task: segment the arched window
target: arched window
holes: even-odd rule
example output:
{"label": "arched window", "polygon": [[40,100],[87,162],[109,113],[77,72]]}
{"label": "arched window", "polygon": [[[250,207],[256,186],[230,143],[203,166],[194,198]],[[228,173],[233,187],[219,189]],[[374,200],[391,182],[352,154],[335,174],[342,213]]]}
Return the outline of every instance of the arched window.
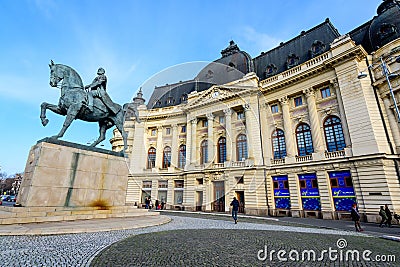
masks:
{"label": "arched window", "polygon": [[243,161],[243,160],[248,158],[247,142],[247,138],[245,134],[239,134],[237,138],[237,161]]}
{"label": "arched window", "polygon": [[199,163],[204,164],[208,162],[208,142],[207,140],[203,140],[201,143],[200,154],[200,158],[201,162]]}
{"label": "arched window", "polygon": [[148,151],[148,161],[147,168],[150,169],[155,167],[156,155],[156,149],[154,147],[150,147]]}
{"label": "arched window", "polygon": [[274,159],[281,159],[285,157],[286,155],[286,148],[284,132],[280,129],[277,129],[273,132],[272,137],[272,142],[274,157]]}
{"label": "arched window", "polygon": [[324,125],[324,129],[327,147],[328,151],[330,152],[343,150],[346,146],[343,132],[342,128],[341,121],[338,117],[334,116],[330,116],[325,120]]}
{"label": "arched window", "polygon": [[309,155],[314,152],[310,128],[309,125],[302,123],[296,129],[296,136],[298,152],[298,155],[301,156]]}
{"label": "arched window", "polygon": [[164,148],[163,159],[163,163],[162,168],[165,169],[171,166],[171,148],[168,146]]}
{"label": "arched window", "polygon": [[178,167],[182,169],[184,168],[186,161],[186,145],[182,144],[179,148],[178,163]]}
{"label": "arched window", "polygon": [[220,137],[218,141],[218,162],[220,163],[224,163],[226,160],[226,138],[224,137]]}

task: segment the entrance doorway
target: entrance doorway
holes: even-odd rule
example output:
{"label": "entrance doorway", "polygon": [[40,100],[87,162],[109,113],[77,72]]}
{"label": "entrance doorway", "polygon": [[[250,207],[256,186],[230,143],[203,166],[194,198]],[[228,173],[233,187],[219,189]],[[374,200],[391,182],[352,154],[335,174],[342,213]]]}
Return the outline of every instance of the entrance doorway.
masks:
{"label": "entrance doorway", "polygon": [[239,206],[238,212],[240,213],[244,213],[245,202],[244,197],[244,191],[235,191],[236,197],[239,202],[240,205]]}
{"label": "entrance doorway", "polygon": [[197,191],[196,194],[196,211],[202,211],[203,197],[203,192],[201,191]]}
{"label": "entrance doorway", "polygon": [[225,197],[224,182],[222,181],[217,181],[219,182],[214,182],[214,199],[212,210],[214,211],[221,212],[225,212]]}

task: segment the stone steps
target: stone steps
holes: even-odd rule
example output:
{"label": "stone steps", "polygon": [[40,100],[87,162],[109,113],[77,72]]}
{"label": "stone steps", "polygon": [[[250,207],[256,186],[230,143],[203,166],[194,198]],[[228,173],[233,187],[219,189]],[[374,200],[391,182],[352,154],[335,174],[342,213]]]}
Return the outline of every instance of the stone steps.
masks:
{"label": "stone steps", "polygon": [[149,212],[148,210],[138,209],[136,207],[128,206],[121,206],[111,207],[108,209],[101,209],[89,207],[78,207],[74,208],[70,207],[8,207],[0,206],[0,225],[15,224],[50,222],[64,221],[85,220],[95,219],[118,218],[144,216],[156,216],[160,214],[157,212]]}

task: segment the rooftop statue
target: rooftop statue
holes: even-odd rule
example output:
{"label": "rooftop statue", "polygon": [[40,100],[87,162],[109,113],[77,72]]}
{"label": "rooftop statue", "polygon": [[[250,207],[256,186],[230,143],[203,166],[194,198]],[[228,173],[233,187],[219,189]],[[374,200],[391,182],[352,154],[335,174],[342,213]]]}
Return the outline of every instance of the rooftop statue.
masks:
{"label": "rooftop statue", "polygon": [[[60,64],[55,64],[52,60],[49,65],[50,69],[50,86],[61,88],[61,96],[58,105],[43,102],[41,105],[41,114],[40,116],[43,127],[47,125],[49,121],[46,117],[46,110],[48,109],[60,115],[66,116],[63,126],[59,133],[51,138],[57,139],[63,136],[65,132],[71,124],[73,120],[78,119],[90,122],[99,122],[100,131],[100,135],[97,140],[92,143],[91,146],[96,146],[105,139],[106,130],[115,125],[123,137],[124,147],[124,152],[127,148],[127,134],[124,130],[123,126],[125,113],[130,104],[125,104],[123,108],[118,104],[114,103],[106,91],[106,84],[107,80],[104,68],[99,68],[97,73],[98,75],[91,84],[84,87],[80,76],[75,70],[68,66]],[[137,122],[140,122],[138,115],[137,110],[133,110]],[[61,86],[58,85],[61,81]]]}

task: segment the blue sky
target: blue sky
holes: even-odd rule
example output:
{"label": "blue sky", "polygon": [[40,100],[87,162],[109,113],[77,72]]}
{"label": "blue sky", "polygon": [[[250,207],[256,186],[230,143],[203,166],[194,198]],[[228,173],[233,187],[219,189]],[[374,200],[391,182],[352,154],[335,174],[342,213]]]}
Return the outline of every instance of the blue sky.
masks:
{"label": "blue sky", "polygon": [[[108,78],[108,91],[113,100],[121,104],[131,101],[137,91],[150,77],[168,67],[192,61],[212,61],[220,58],[220,51],[226,48],[231,38],[244,50],[254,57],[296,36],[303,30],[307,30],[329,18],[340,33],[344,34],[373,18],[381,0],[341,0],[329,1],[325,0],[215,1],[202,0],[196,1],[146,1],[122,0],[116,1],[94,0],[0,0],[0,124],[0,161],[1,171],[10,174],[23,171],[30,148],[40,139],[56,134],[61,129],[64,117],[48,112],[49,124],[43,128],[39,118],[41,101],[57,104],[60,96],[59,90],[49,86],[49,60],[71,66],[80,74],[85,84],[89,84],[95,76],[98,67],[104,67]],[[74,121],[62,139],[83,144],[98,137],[98,127],[96,123]],[[160,85],[190,78],[178,72],[174,80],[160,82]],[[104,146],[110,148],[109,141],[112,134],[109,129]],[[145,90],[145,98],[149,99],[152,90]]]}

